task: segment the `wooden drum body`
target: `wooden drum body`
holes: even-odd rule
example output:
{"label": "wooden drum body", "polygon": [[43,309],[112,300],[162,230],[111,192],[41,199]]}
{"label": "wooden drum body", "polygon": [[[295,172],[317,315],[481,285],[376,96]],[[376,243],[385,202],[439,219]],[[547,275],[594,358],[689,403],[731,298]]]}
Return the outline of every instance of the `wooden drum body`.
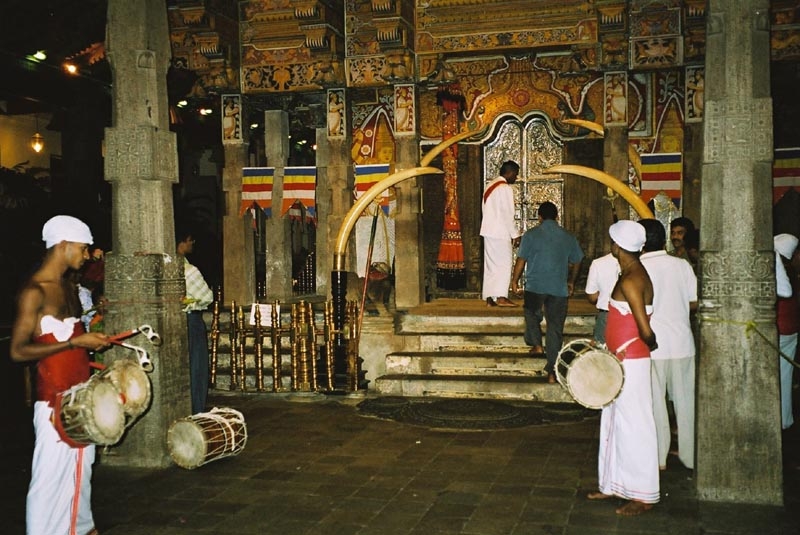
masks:
{"label": "wooden drum body", "polygon": [[55,427],[64,441],[75,448],[90,444],[113,445],[120,441],[125,431],[125,416],[122,399],[118,390],[112,383],[97,376],[92,376],[89,380],[73,387],[57,396],[56,405],[54,409]]}
{"label": "wooden drum body", "polygon": [[246,426],[242,413],[230,408],[215,408],[210,412],[197,414],[175,421],[170,427],[168,434],[168,446],[171,456],[175,463],[184,468],[193,469],[212,461],[231,456],[237,455],[243,450],[247,440],[247,433]]}
{"label": "wooden drum body", "polygon": [[610,352],[597,346],[593,340],[580,339],[571,341],[563,346],[557,357],[555,369],[558,382],[567,389],[576,402],[590,409],[600,409],[614,401],[622,390],[624,383],[624,370],[620,361]]}

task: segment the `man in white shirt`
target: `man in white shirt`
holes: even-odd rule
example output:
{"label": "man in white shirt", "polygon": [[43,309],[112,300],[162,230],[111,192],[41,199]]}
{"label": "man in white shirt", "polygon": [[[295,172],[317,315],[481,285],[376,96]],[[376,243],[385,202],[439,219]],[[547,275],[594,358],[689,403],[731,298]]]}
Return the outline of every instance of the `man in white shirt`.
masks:
{"label": "man in white shirt", "polygon": [[620,274],[619,263],[611,252],[592,261],[589,270],[585,290],[586,296],[590,303],[595,304],[598,311],[596,316],[593,337],[599,344],[605,344],[605,330],[607,319],[609,298]]}
{"label": "man in white shirt", "polygon": [[484,262],[482,296],[489,306],[517,306],[508,297],[513,258],[513,247],[519,245],[521,235],[514,218],[515,210],[514,193],[511,185],[515,183],[519,172],[519,165],[512,161],[507,161],[500,167],[500,175],[487,186],[483,194],[482,211],[482,220],[480,234],[483,238],[484,248]]}
{"label": "man in white shirt", "polygon": [[697,280],[691,265],[688,261],[667,254],[665,250],[666,232],[661,222],[654,219],[643,219],[638,222],[646,229],[646,241],[640,258],[650,277],[654,288],[653,312],[650,322],[658,340],[658,348],[651,352],[652,365],[651,369],[652,383],[653,408],[657,432],[659,463],[661,469],[665,469],[671,441],[671,436],[666,398],[667,393],[673,403],[678,431],[678,458],[688,469],[694,469],[695,421],[695,346],[690,323],[690,312],[697,309]]}

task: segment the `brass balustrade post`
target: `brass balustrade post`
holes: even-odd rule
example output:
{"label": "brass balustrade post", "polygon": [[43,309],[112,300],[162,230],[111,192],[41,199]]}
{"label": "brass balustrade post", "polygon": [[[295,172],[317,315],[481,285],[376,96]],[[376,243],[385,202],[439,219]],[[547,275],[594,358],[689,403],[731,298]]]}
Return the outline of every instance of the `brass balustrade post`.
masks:
{"label": "brass balustrade post", "polygon": [[281,329],[279,309],[279,301],[275,301],[271,310],[271,324],[272,368],[273,392],[278,392],[282,390],[281,379]]}
{"label": "brass balustrade post", "polygon": [[240,389],[243,393],[247,389],[246,382],[246,331],[243,306],[239,305],[237,313],[237,329],[239,333],[240,342],[239,345],[239,366],[238,364],[240,379]]}
{"label": "brass balustrade post", "polygon": [[255,302],[254,317],[255,322],[254,329],[254,345],[255,355],[254,355],[256,371],[256,390],[259,392],[264,392],[263,367],[263,336],[261,324],[262,320],[261,308],[260,307],[258,301]]}
{"label": "brass balustrade post", "polygon": [[229,390],[235,390],[237,386],[237,369],[238,341],[238,337],[236,321],[236,300],[231,300],[230,317],[229,339],[230,351],[230,381]]}
{"label": "brass balustrade post", "polygon": [[218,364],[219,338],[220,336],[220,310],[221,290],[218,286],[212,310],[211,337],[210,383],[210,388],[215,389]]}

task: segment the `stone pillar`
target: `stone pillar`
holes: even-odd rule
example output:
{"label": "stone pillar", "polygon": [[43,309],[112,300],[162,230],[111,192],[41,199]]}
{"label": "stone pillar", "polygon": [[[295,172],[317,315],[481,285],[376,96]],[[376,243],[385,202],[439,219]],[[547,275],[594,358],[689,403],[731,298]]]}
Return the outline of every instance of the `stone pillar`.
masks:
{"label": "stone pillar", "polygon": [[223,218],[223,302],[228,303],[234,300],[241,305],[256,301],[255,278],[254,236],[250,215],[239,216],[241,193],[242,168],[248,165],[248,144],[236,142],[224,144],[225,167],[222,172],[223,193],[225,206]]}
{"label": "stone pillar", "polygon": [[289,227],[281,214],[284,170],[289,158],[289,132],[288,113],[278,110],[265,111],[265,149],[267,165],[275,168],[272,200],[272,216],[266,220],[265,229],[266,251],[266,295],[269,302],[276,300],[285,300],[292,297],[292,265]]}
{"label": "stone pillar", "polygon": [[703,123],[689,123],[684,126],[683,159],[683,168],[684,176],[681,197],[682,215],[691,219],[698,228],[702,226],[702,221],[700,217],[701,201],[701,180],[703,160]]}
{"label": "stone pillar", "polygon": [[[155,369],[149,374],[152,384],[152,403],[145,415],[130,428],[120,445],[103,454],[103,463],[129,466],[164,467],[171,463],[165,438],[172,421],[191,414],[186,319],[180,303],[185,291],[182,262],[175,255],[172,185],[178,181],[176,138],[169,130],[166,79],[171,54],[168,36],[167,14],[163,2],[154,0],[132,3],[125,0],[109,0],[106,49],[113,76],[113,124],[105,133],[105,177],[112,185],[112,253],[106,256],[105,289],[109,304],[105,322],[106,332],[115,334],[147,323],[162,335],[163,345],[155,349],[141,336],[129,342],[147,348]],[[104,354],[106,363],[122,358],[135,358],[133,351],[115,347]]]}
{"label": "stone pillar", "polygon": [[[395,304],[398,309],[415,307],[425,301],[424,275],[424,249],[422,239],[420,205],[419,207],[420,192],[418,181],[424,180],[424,177],[417,177],[399,183],[396,188],[397,196],[397,210],[395,218]],[[418,166],[419,160],[419,140],[417,135],[396,137],[396,171]]]}
{"label": "stone pillar", "polygon": [[[605,128],[603,161],[604,171],[624,182],[627,182],[629,161],[628,152],[628,132],[626,126],[613,126]],[[614,210],[619,219],[630,219],[630,206],[622,197],[617,196],[614,201]],[[604,242],[610,246],[610,239],[605,228],[603,234],[608,240]],[[600,256],[607,253],[603,252]]]}
{"label": "stone pillar", "polygon": [[772,109],[770,95],[769,2],[765,0],[710,0],[707,25],[705,127],[702,188],[700,327],[700,350],[698,368],[696,475],[698,497],[704,500],[782,505],[783,499],[782,463],[778,372],[779,360],[776,349],[755,333],[748,332],[744,324],[751,324],[771,342],[777,344],[774,307],[775,288],[771,209]]}
{"label": "stone pillar", "polygon": [[[317,128],[317,145],[317,206],[318,222],[316,238],[316,290],[318,295],[328,296],[330,289],[330,278],[333,267],[332,260],[335,241],[345,216],[353,204],[352,186],[353,182],[352,172],[353,168],[350,152],[351,137],[328,139],[327,128]],[[348,243],[347,258],[354,258],[354,250],[351,246],[352,240]],[[349,294],[347,299],[354,299],[357,297]]]}

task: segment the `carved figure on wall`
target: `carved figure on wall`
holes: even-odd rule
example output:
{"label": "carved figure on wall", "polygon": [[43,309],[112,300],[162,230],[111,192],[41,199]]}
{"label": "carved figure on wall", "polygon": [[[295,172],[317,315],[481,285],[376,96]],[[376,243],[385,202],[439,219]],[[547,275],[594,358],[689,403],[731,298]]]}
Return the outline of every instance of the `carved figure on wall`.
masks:
{"label": "carved figure on wall", "polygon": [[686,121],[691,122],[702,121],[704,110],[704,68],[700,67],[687,67],[686,74],[686,89],[685,93],[686,97],[685,107],[686,111]]}
{"label": "carved figure on wall", "polygon": [[414,85],[400,85],[395,87],[395,100],[394,104],[395,120],[395,134],[414,133],[415,129]]}
{"label": "carved figure on wall", "polygon": [[222,95],[223,108],[222,119],[222,135],[223,143],[228,142],[242,141],[241,116],[241,97],[238,95]]}
{"label": "carved figure on wall", "polygon": [[631,67],[646,67],[671,66],[679,63],[677,38],[652,38],[633,41],[634,49],[631,61]]}
{"label": "carved figure on wall", "polygon": [[345,109],[344,90],[339,89],[328,90],[327,125],[327,133],[329,138],[345,137]]}
{"label": "carved figure on wall", "polygon": [[627,76],[625,72],[617,72],[615,73],[607,73],[605,76],[605,125],[627,125]]}

